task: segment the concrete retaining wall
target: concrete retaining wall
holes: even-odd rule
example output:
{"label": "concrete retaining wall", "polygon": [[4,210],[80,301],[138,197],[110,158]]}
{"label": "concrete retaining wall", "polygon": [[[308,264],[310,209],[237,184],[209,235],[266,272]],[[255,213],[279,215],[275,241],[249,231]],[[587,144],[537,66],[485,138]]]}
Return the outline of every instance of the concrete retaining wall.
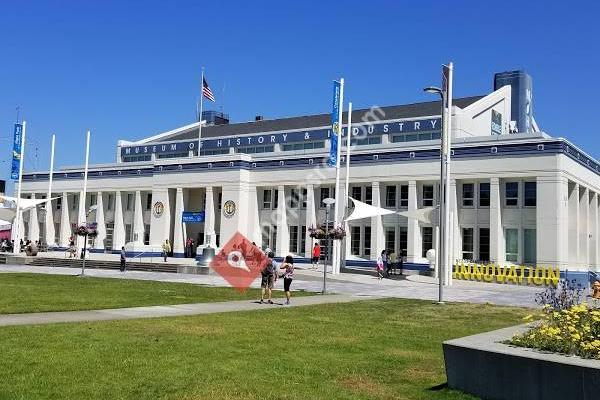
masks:
{"label": "concrete retaining wall", "polygon": [[500,343],[512,337],[516,333],[521,332],[527,328],[522,325],[444,342],[443,347],[448,384],[450,388],[457,389],[486,399],[495,400],[583,400],[600,399],[600,361],[539,352],[534,350],[510,346]]}

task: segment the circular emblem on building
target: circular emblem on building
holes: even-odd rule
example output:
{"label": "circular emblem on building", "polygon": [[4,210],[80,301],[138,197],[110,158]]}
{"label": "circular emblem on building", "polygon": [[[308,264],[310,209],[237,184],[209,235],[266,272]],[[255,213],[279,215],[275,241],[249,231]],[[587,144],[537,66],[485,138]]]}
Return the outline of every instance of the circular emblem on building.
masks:
{"label": "circular emblem on building", "polygon": [[236,205],[234,201],[230,200],[229,200],[224,203],[223,208],[223,213],[226,218],[230,218],[234,216],[236,211]]}
{"label": "circular emblem on building", "polygon": [[157,218],[161,217],[164,211],[164,205],[163,203],[159,201],[160,202],[156,202],[153,207],[153,211],[156,218]]}

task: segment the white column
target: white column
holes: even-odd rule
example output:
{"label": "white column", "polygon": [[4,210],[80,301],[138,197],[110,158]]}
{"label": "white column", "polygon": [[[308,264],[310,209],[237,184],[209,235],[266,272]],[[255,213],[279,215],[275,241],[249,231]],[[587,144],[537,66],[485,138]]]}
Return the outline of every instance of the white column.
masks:
{"label": "white column", "polygon": [[[449,266],[446,270],[444,283],[448,285],[452,284],[452,267],[456,259],[458,259],[461,252],[462,243],[462,239],[458,216],[458,208],[457,183],[455,179],[450,180],[448,199],[450,218],[449,233],[448,256],[447,265]],[[473,232],[474,240],[474,247],[478,240],[478,233],[476,227]]]}
{"label": "white column", "polygon": [[314,186],[313,184],[308,184],[307,187],[306,218],[305,222],[306,228],[306,232],[305,251],[306,257],[311,257],[312,253],[313,239],[312,241],[309,235],[308,228],[312,226],[316,226],[316,211],[315,207]]}
{"label": "white column", "polygon": [[248,237],[251,242],[255,242],[259,247],[262,238],[261,231],[259,214],[258,199],[258,195],[257,188],[255,184],[250,184],[248,191],[248,211],[249,215],[248,222],[248,231],[249,235]]}
{"label": "white column", "polygon": [[287,222],[287,206],[285,194],[285,187],[281,184],[278,188],[278,197],[277,220],[277,240],[276,247],[277,245],[276,254],[283,257],[289,254],[289,228]]}
{"label": "white column", "polygon": [[[422,241],[419,223],[416,219],[408,218],[407,224],[407,262],[420,262],[422,257],[421,256]],[[409,181],[408,188],[408,211],[414,211],[418,209],[417,194],[417,188],[416,181]]]}
{"label": "white column", "polygon": [[134,207],[133,230],[134,236],[133,240],[136,245],[143,245],[144,231],[144,223],[143,218],[141,197],[141,193],[138,189],[135,193]]}
{"label": "white column", "polygon": [[[37,206],[31,209],[30,211],[28,231],[28,239],[33,242],[39,239],[39,230],[38,211]],[[31,193],[31,199],[36,199],[35,193]]]}
{"label": "white column", "polygon": [[[371,217],[371,259],[376,260],[379,255],[384,248],[385,244],[385,239],[383,225],[382,216]],[[381,207],[381,199],[380,186],[379,182],[372,182],[372,205],[376,207]]]}
{"label": "white column", "polygon": [[576,183],[572,183],[569,188],[568,203],[568,262],[571,267],[572,268],[578,264],[579,258],[578,256],[579,252],[579,221],[580,223],[579,214],[579,185]]}
{"label": "white column", "polygon": [[582,187],[579,200],[579,220],[580,220],[578,232],[579,232],[579,251],[578,256],[579,266],[585,269],[589,268],[588,260],[589,230],[589,189],[586,187]]}
{"label": "white column", "polygon": [[116,191],[115,196],[114,220],[113,241],[113,250],[120,251],[125,244],[125,229],[123,215],[122,204],[121,191]]}
{"label": "white column", "polygon": [[105,249],[106,230],[103,201],[103,193],[98,191],[97,196],[97,203],[96,201],[97,208],[95,212],[95,220],[97,224],[97,230],[98,234],[95,240],[95,249]]}
{"label": "white column", "polygon": [[490,261],[502,265],[505,263],[505,244],[504,233],[502,223],[502,207],[500,189],[500,182],[498,178],[491,178],[490,183]]}
{"label": "white column", "polygon": [[185,228],[185,224],[182,223],[182,214],[184,210],[184,202],[183,191],[181,187],[177,187],[176,191],[174,223],[174,228],[173,251],[176,257],[184,253],[184,246],[186,238]]}
{"label": "white column", "polygon": [[598,232],[599,234],[598,225],[598,193],[590,192],[590,201],[589,205],[590,219],[590,228],[589,251],[589,260],[590,270],[597,270],[598,266]]}
{"label": "white column", "polygon": [[568,206],[568,180],[562,173],[558,173],[550,176],[537,176],[536,181],[536,257],[537,264],[552,266],[563,268],[568,268],[568,227],[569,223]]}
{"label": "white column", "polygon": [[162,203],[163,206],[161,215],[156,214],[156,211],[153,205],[151,212],[150,235],[150,244],[153,248],[152,251],[162,251],[162,245],[168,238],[170,241],[170,226],[171,220],[169,192],[169,188],[153,188],[152,195],[152,200],[154,204]]}
{"label": "white column", "polygon": [[52,197],[50,193],[47,198],[48,199],[45,209],[46,210],[45,217],[45,231],[44,233],[45,241],[48,246],[52,246],[56,245],[55,240],[55,235],[54,218],[52,201],[49,200]]}
{"label": "white column", "polygon": [[72,233],[70,220],[69,215],[69,210],[68,193],[63,191],[61,202],[61,211],[60,234],[60,241],[59,245],[62,247],[69,247],[69,239]]}
{"label": "white column", "polygon": [[206,187],[205,200],[205,214],[204,241],[205,245],[209,245],[214,248],[216,247],[215,236],[215,219],[214,200],[214,196],[213,187]]}

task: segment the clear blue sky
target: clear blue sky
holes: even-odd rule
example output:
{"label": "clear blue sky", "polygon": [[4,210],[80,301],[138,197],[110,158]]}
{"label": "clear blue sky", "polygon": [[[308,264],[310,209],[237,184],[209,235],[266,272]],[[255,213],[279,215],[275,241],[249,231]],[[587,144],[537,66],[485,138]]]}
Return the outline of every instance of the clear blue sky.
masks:
{"label": "clear blue sky", "polygon": [[0,8],[0,175],[0,179],[9,177],[10,138],[18,104],[28,123],[27,170],[48,168],[50,133],[57,133],[56,165],[83,164],[85,129],[92,129],[92,163],[114,162],[116,140],[147,137],[194,121],[201,66],[205,66],[208,81],[219,100],[234,121],[251,120],[257,113],[269,118],[330,111],[331,80],[343,76],[346,80],[346,96],[358,107],[407,103],[432,99],[420,90],[426,85],[439,84],[440,64],[452,60],[455,64],[455,93],[456,97],[490,93],[494,72],[525,68],[533,77],[534,115],[541,128],[554,136],[564,136],[598,159],[599,155],[597,114],[600,107],[599,61],[600,7],[597,2],[542,2],[506,1],[489,5],[481,1],[430,1],[274,2],[140,1],[5,1]]}

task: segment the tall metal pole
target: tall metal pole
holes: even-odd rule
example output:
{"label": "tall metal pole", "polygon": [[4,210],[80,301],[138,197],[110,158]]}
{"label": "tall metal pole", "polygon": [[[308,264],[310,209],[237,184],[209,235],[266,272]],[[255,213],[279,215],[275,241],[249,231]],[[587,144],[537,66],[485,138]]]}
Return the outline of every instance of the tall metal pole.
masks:
{"label": "tall metal pole", "polygon": [[441,110],[442,126],[440,154],[440,193],[438,201],[439,206],[438,211],[438,215],[439,235],[437,256],[438,260],[437,272],[438,274],[438,302],[443,304],[443,291],[444,249],[444,239],[445,221],[444,217],[445,201],[445,158],[446,136],[446,121],[445,108],[446,96],[444,90],[441,93]]}
{"label": "tall metal pole", "polygon": [[[81,197],[79,202],[80,210],[79,208],[80,217],[83,214],[82,222],[85,226],[87,222],[86,199],[87,191],[88,165],[89,167],[89,156],[90,134],[90,130],[88,130],[86,136],[86,151],[85,156],[84,177],[82,199]],[[86,255],[87,239],[87,235],[88,234],[84,235],[82,269],[81,276],[85,276],[85,263]]]}
{"label": "tall metal pole", "polygon": [[445,275],[444,283],[448,285],[450,284],[452,277],[452,263],[451,256],[453,253],[450,247],[450,234],[452,227],[450,220],[450,174],[451,152],[451,132],[452,94],[453,72],[453,64],[451,61],[448,66],[449,71],[448,76],[448,91],[446,95],[446,111],[445,124],[446,128],[445,147],[445,191],[446,195],[445,199],[444,216],[445,225],[444,236],[444,254],[445,266],[444,271]]}
{"label": "tall metal pole", "polygon": [[15,237],[13,247],[13,254],[20,254],[20,228],[22,221],[21,222],[22,217],[20,207],[21,191],[22,183],[22,179],[25,156],[26,132],[26,121],[22,121],[22,129],[21,150],[19,168],[19,176],[17,189],[16,212],[15,220],[16,222],[14,231],[15,233]]}
{"label": "tall metal pole", "polygon": [[326,213],[325,217],[326,221],[325,220],[326,226],[326,241],[327,239],[326,246],[326,254],[325,261],[323,267],[323,285],[322,294],[326,294],[326,275],[327,265],[330,259],[330,245],[328,231],[329,233],[329,218],[330,204],[326,204]]}
{"label": "tall metal pole", "polygon": [[[344,88],[344,79],[340,78],[340,83],[339,108],[338,113],[338,132],[331,132],[338,135],[337,140],[338,144],[337,148],[336,165],[335,192],[334,219],[333,220],[334,224],[339,221],[341,208],[345,203],[340,201],[340,164],[342,141],[342,124]],[[333,250],[334,256],[332,259],[332,274],[336,274],[341,251]]]}
{"label": "tall metal pole", "polygon": [[199,124],[198,135],[198,139],[197,152],[199,158],[200,156],[201,145],[202,117],[203,112],[204,82],[204,67],[202,67],[201,78],[201,84],[200,103]]}
{"label": "tall metal pole", "polygon": [[55,233],[54,228],[53,214],[50,212],[52,204],[51,202],[51,198],[53,179],[54,164],[55,142],[55,134],[52,135],[51,148],[50,168],[49,177],[49,182],[48,189],[46,206],[45,223],[46,230],[45,235],[45,241],[47,246],[49,243],[49,239],[54,240],[54,237],[50,238],[48,233]]}

